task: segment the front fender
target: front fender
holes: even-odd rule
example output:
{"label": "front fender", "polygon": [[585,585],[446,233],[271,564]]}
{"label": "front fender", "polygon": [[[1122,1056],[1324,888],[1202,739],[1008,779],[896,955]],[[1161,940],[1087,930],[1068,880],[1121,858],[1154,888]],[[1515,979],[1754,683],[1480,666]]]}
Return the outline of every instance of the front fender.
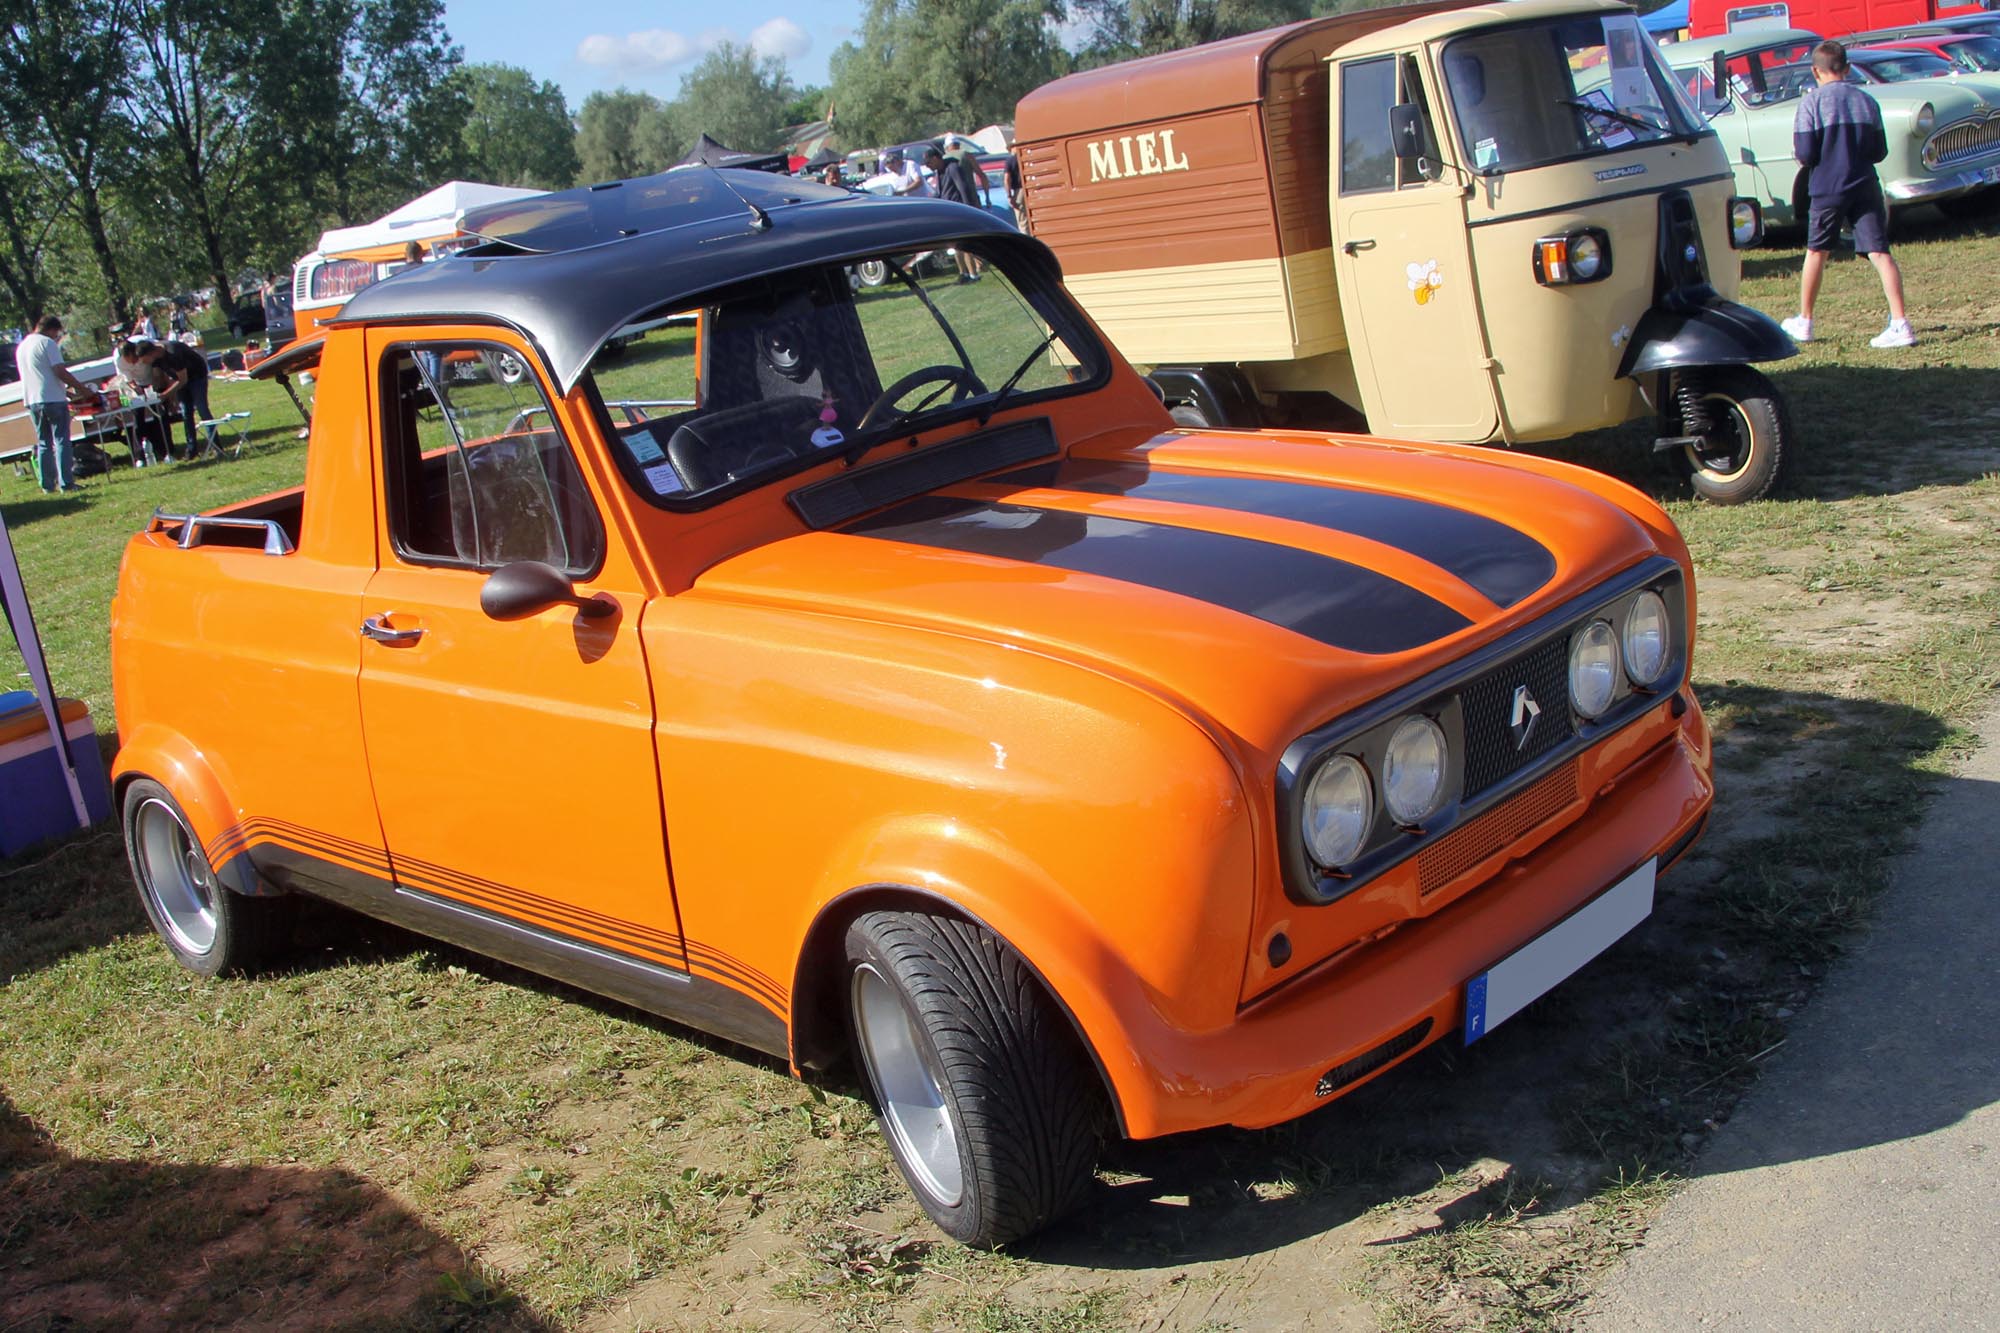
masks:
{"label": "front fender", "polygon": [[1712,294],[1693,302],[1664,301],[1642,315],[1617,373],[1627,379],[1646,373],[1719,365],[1745,364],[1789,358],[1798,352],[1795,343],[1771,317],[1750,307]]}

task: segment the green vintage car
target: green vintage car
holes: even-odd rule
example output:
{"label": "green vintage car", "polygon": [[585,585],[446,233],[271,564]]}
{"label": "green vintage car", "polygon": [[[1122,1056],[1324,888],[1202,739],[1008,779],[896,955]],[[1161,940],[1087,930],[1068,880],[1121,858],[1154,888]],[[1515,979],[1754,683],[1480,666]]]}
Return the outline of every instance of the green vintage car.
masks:
{"label": "green vintage car", "polygon": [[[1663,53],[1693,101],[1717,132],[1733,167],[1737,193],[1758,199],[1770,224],[1804,223],[1807,204],[1805,173],[1794,158],[1792,130],[1799,99],[1812,87],[1811,54],[1821,37],[1801,29],[1760,28],[1666,46]],[[1878,171],[1890,208],[1926,202],[1950,206],[2000,182],[2000,77],[1907,77],[1920,71],[1906,59],[1878,71],[1870,60],[1887,52],[1850,51],[1850,80],[1864,84],[1881,107],[1890,148]]]}

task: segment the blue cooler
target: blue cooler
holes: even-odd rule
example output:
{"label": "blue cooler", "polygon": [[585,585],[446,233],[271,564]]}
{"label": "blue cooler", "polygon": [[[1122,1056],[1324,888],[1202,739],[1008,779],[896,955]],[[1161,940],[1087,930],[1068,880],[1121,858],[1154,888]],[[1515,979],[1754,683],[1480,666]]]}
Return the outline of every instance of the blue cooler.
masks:
{"label": "blue cooler", "polygon": [[[35,844],[77,831],[76,818],[65,779],[39,702],[30,691],[0,693],[0,857],[12,857]],[[110,817],[109,787],[90,712],[85,702],[61,698],[57,703],[68,750],[93,824]]]}

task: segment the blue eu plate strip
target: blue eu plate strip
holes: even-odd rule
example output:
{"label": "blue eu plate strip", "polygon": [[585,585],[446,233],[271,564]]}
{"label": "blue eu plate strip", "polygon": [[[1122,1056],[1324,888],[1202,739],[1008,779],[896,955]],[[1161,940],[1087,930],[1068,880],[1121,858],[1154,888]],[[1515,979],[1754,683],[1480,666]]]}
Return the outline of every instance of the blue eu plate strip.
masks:
{"label": "blue eu plate strip", "polygon": [[1467,982],[1464,1021],[1462,1029],[1464,1036],[1464,1044],[1468,1046],[1485,1034],[1485,1013],[1487,990],[1487,974],[1481,974]]}

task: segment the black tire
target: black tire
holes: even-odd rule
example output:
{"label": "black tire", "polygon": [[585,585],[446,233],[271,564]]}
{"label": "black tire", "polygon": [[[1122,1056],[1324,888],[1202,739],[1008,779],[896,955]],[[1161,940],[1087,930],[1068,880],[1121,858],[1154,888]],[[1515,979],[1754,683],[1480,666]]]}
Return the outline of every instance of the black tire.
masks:
{"label": "black tire", "polygon": [[1734,505],[1762,498],[1781,484],[1790,461],[1790,428],[1782,397],[1766,376],[1747,366],[1722,366],[1700,370],[1700,394],[1713,426],[1705,447],[1683,446],[1673,457],[1699,498],[1721,505]]}
{"label": "black tire", "polygon": [[1208,429],[1214,425],[1200,407],[1192,403],[1179,403],[1169,407],[1170,416],[1177,426],[1199,429]]}
{"label": "black tire", "polygon": [[[1030,1235],[1076,1206],[1092,1184],[1105,1121],[1102,1087],[1069,1022],[1024,961],[991,932],[969,922],[922,914],[886,911],[863,914],[848,927],[844,996],[851,1043],[899,1168],[928,1216],[950,1237],[972,1247],[990,1248]],[[905,1075],[920,1057],[919,1075],[941,1102],[943,1124],[930,1140],[939,1149],[928,1156],[914,1145],[885,1088],[895,1086],[899,1054]],[[899,1013],[910,1046],[901,1052],[866,1034],[880,1030],[886,1006],[891,1027]],[[957,1156],[956,1192],[949,1172],[931,1169],[947,1140]]]}
{"label": "black tire", "polygon": [[182,967],[206,977],[255,971],[272,959],[285,941],[293,904],[282,897],[248,897],[230,890],[217,879],[183,812],[165,787],[150,779],[137,779],[126,790],[122,805],[122,823],[130,865],[142,904],[157,932]]}
{"label": "black tire", "polygon": [[484,358],[490,378],[502,384],[511,386],[521,383],[527,376],[527,365],[518,357],[508,351],[484,353]]}

